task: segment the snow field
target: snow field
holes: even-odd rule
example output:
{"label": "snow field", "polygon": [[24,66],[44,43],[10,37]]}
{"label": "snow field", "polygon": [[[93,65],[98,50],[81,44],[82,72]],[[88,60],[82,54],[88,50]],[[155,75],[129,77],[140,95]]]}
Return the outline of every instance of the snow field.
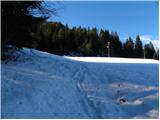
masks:
{"label": "snow field", "polygon": [[159,110],[159,95],[158,91],[159,87],[158,82],[158,61],[154,60],[135,59],[117,58],[79,57],[58,56],[35,50],[30,50],[25,48],[21,51],[16,53],[21,56],[14,62],[9,62],[6,64],[2,62],[2,111],[2,118],[60,118],[104,118],[108,119],[110,118],[114,119],[119,118],[151,118],[158,119]]}

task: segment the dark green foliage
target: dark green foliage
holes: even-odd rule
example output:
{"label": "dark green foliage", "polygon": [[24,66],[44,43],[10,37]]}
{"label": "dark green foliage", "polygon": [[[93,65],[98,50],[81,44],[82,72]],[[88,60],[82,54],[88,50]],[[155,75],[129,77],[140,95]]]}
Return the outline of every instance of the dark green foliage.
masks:
{"label": "dark green foliage", "polygon": [[[143,45],[138,34],[136,38],[135,45],[131,37],[122,45],[117,32],[113,32],[111,33],[107,30],[102,29],[99,31],[95,28],[82,28],[81,26],[77,27],[69,28],[67,24],[65,25],[59,22],[50,22],[44,21],[47,19],[49,10],[48,10],[42,6],[42,1],[3,1],[1,2],[2,24],[1,22],[2,28],[2,51],[5,46],[9,44],[15,46],[16,48],[29,47],[35,48],[42,51],[46,51],[54,54],[63,55],[68,55],[91,56],[100,56],[123,57],[129,57],[134,58],[132,57],[140,58],[144,57],[154,59],[159,59],[159,51],[155,51],[152,43],[145,45],[144,49],[143,51]],[[35,17],[34,14],[38,15],[40,17]],[[53,12],[55,11],[50,11]],[[144,50],[144,54],[143,53]]]}
{"label": "dark green foliage", "polygon": [[122,44],[120,40],[119,39],[118,33],[116,32],[111,34],[111,39],[110,37],[111,41],[109,42],[111,42],[110,47],[111,45],[111,57],[121,57],[122,55]]}
{"label": "dark green foliage", "polygon": [[148,59],[153,59],[156,54],[155,50],[152,43],[150,41],[150,43],[145,45],[144,48],[144,57]]}
{"label": "dark green foliage", "polygon": [[140,39],[140,36],[138,35],[136,36],[135,49],[135,57],[138,58],[143,58],[143,47],[142,43]]}
{"label": "dark green foliage", "polygon": [[97,30],[98,29],[94,28],[89,31],[88,32],[88,39],[91,53],[90,56],[97,56],[99,52],[99,48],[100,50],[99,45],[100,47],[99,43]]}
{"label": "dark green foliage", "polygon": [[[122,57],[122,55],[125,57],[134,57],[143,58],[143,52],[142,43],[139,36],[136,37],[135,47],[133,41],[130,37],[123,45],[123,47],[117,32],[112,32],[110,35],[109,31],[101,29],[99,34],[97,28],[88,29],[80,27],[73,27],[72,29],[68,28],[68,24],[64,25],[59,22],[54,23],[50,22],[44,21],[47,17],[45,13],[47,10],[42,7],[42,1],[10,1],[12,2],[3,1],[2,4],[2,50],[5,45],[11,44],[19,48],[24,47],[33,47],[39,50],[46,51],[55,54],[63,55],[67,55],[71,53],[79,53],[84,56],[108,56],[108,49],[110,52],[109,56],[114,57]],[[146,58],[151,58],[158,59],[158,53],[154,49],[152,43],[145,45],[144,54]],[[40,17],[35,17],[33,14],[33,9],[39,10]],[[111,46],[107,46],[109,42]]]}
{"label": "dark green foliage", "polygon": [[35,45],[33,40],[35,40],[32,33],[36,28],[37,27],[36,25],[41,22],[44,21],[45,17],[43,16],[42,18],[42,16],[38,18],[31,14],[29,13],[33,10],[31,9],[37,9],[38,12],[39,10],[39,14],[43,11],[43,7],[41,6],[42,2],[40,1],[2,1],[1,4],[1,15],[2,35],[2,48],[3,48],[8,44],[14,45],[15,46],[19,48],[24,47],[22,46],[33,47],[33,45]]}
{"label": "dark green foliage", "polygon": [[159,50],[158,48],[155,52],[153,59],[155,59],[159,60]]}
{"label": "dark green foliage", "polygon": [[86,39],[84,43],[82,44],[81,49],[82,50],[80,50],[83,55],[86,56],[92,56],[93,52],[92,47],[92,41],[87,39]]}
{"label": "dark green foliage", "polygon": [[101,28],[99,35],[100,48],[99,53],[100,56],[108,56],[108,53],[107,44],[110,40],[110,35],[109,31],[103,30]]}
{"label": "dark green foliage", "polygon": [[123,52],[124,50],[124,57],[133,58],[134,56],[134,43],[131,37],[128,38],[130,39],[127,39],[123,46],[124,48]]}
{"label": "dark green foliage", "polygon": [[[97,29],[95,28],[89,29],[91,28],[85,29],[87,28],[77,27],[69,28],[68,25],[63,25],[62,23],[58,22],[45,22],[40,24],[39,25],[39,26],[36,33],[33,34],[36,36],[40,36],[35,38],[39,39],[39,40],[37,49],[55,54],[62,55],[66,55],[87,56],[108,56],[108,49],[107,47],[109,41],[110,45],[110,56],[113,57],[123,57],[134,58],[134,57],[138,58],[142,58],[144,57],[143,52],[143,47],[139,35],[137,35],[135,43],[134,42],[130,36],[123,45],[119,38],[118,33],[113,31],[110,35],[109,31],[101,29],[99,33]],[[157,59],[158,54],[154,54],[154,59]]]}

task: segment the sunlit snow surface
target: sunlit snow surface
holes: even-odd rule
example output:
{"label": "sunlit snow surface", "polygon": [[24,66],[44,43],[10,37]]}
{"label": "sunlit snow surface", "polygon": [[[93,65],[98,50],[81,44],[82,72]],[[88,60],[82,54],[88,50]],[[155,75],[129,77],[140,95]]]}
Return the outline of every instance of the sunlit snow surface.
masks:
{"label": "sunlit snow surface", "polygon": [[159,118],[159,95],[158,91],[159,87],[158,83],[158,61],[154,60],[133,59],[115,58],[100,58],[94,57],[90,58],[80,57],[62,57],[39,51],[26,49],[16,53],[21,56],[16,61],[7,63],[3,62],[1,66],[2,68],[1,74],[2,82],[2,114],[2,118],[107,118],[114,118],[112,119],[121,118]]}

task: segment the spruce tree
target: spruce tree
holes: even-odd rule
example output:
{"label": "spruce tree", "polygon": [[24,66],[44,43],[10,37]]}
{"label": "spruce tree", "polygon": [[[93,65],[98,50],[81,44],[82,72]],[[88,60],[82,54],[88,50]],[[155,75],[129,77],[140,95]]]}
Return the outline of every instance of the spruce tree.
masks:
{"label": "spruce tree", "polygon": [[155,52],[154,46],[153,45],[151,41],[150,43],[145,45],[144,48],[144,57],[148,59],[153,59]]}
{"label": "spruce tree", "polygon": [[31,47],[32,43],[31,45],[33,39],[32,38],[30,35],[30,33],[37,24],[46,19],[46,16],[36,17],[30,13],[32,10],[33,9],[38,9],[41,15],[44,8],[42,6],[42,2],[40,1],[2,1],[1,3],[2,17],[1,15],[2,29],[2,48],[3,48],[8,44],[14,45],[19,48],[20,48],[27,45],[27,47]]}
{"label": "spruce tree", "polygon": [[111,50],[111,56],[114,57],[118,57],[122,56],[122,44],[120,40],[117,32],[113,33],[112,32],[111,38],[111,42],[110,46]]}
{"label": "spruce tree", "polygon": [[108,54],[108,50],[107,45],[110,40],[110,36],[109,31],[105,30],[102,30],[101,28],[99,35],[100,49],[100,53],[99,51],[100,56],[108,56],[107,52]]}
{"label": "spruce tree", "polygon": [[138,58],[143,58],[143,47],[142,43],[140,39],[140,36],[138,35],[136,36],[135,49],[135,57]]}
{"label": "spruce tree", "polygon": [[134,56],[134,43],[131,37],[129,37],[129,40],[128,38],[124,44],[124,56],[129,58],[133,58]]}

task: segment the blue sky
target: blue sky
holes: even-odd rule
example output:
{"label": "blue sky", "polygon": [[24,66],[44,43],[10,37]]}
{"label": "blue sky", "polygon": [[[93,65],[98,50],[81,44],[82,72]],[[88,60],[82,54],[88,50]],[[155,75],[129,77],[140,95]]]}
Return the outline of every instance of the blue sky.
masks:
{"label": "blue sky", "polygon": [[118,32],[119,35],[121,40],[123,40],[130,36],[133,38],[138,34],[140,35],[142,40],[144,40],[144,42],[151,40],[153,41],[158,40],[158,33],[159,25],[158,21],[159,17],[158,8],[158,1],[134,1],[130,2],[128,1],[120,2],[112,1],[114,2],[108,1],[90,1],[92,2],[86,1],[65,1],[61,2],[58,2],[58,16],[53,16],[48,20],[51,21],[59,21],[63,23],[64,24],[68,24],[69,26],[70,27],[77,26],[77,27],[81,25],[83,27],[95,27],[109,30],[111,33],[111,31]]}

